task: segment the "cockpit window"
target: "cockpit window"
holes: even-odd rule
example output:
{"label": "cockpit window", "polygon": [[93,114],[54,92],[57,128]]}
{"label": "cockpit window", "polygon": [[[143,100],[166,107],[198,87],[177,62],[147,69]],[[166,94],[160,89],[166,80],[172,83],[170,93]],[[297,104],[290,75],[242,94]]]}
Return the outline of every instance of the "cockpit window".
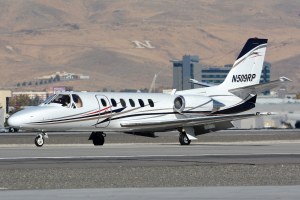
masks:
{"label": "cockpit window", "polygon": [[48,97],[47,98],[44,102],[44,104],[48,104],[54,97],[55,95],[56,97],[56,94],[52,94],[54,95],[51,95]]}
{"label": "cockpit window", "polygon": [[81,99],[78,95],[74,94],[72,94],[72,97],[75,104],[77,108],[79,108],[83,106],[82,100]]}
{"label": "cockpit window", "polygon": [[71,100],[70,95],[60,94],[58,95],[53,99],[49,102],[51,103],[55,103],[60,104],[65,107],[70,107]]}

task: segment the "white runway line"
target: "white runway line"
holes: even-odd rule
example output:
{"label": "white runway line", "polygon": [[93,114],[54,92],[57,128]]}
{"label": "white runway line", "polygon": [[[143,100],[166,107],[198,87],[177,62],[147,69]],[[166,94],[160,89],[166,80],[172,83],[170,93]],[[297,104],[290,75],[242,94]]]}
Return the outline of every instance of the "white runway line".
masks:
{"label": "white runway line", "polygon": [[[195,141],[190,145],[185,147],[190,148],[200,145],[250,145],[261,144],[259,145],[268,144],[300,144],[300,140],[264,140],[262,141],[245,141],[225,142],[203,142],[199,141],[199,142]],[[109,144],[105,144],[99,148],[112,147],[129,147],[133,146],[142,147],[149,147],[149,145],[159,146],[162,145],[176,145],[176,147],[181,146],[179,143],[107,143]],[[95,147],[91,144],[45,144],[41,149],[48,147]],[[30,147],[35,148],[39,148],[32,144],[0,144],[0,148],[10,148],[8,147],[17,148]]]}
{"label": "white runway line", "polygon": [[300,154],[294,153],[295,154],[287,153],[264,153],[244,154],[240,154],[236,153],[238,154],[191,154],[185,155],[181,154],[177,155],[138,155],[130,156],[126,155],[112,156],[62,156],[42,157],[8,157],[0,158],[0,162],[2,160],[25,160],[29,159],[33,160],[46,159],[52,160],[50,159],[92,159],[111,158],[150,158],[157,157],[155,158],[166,157],[194,157],[217,156],[248,156],[267,155],[274,155],[272,156],[279,155],[300,155]]}

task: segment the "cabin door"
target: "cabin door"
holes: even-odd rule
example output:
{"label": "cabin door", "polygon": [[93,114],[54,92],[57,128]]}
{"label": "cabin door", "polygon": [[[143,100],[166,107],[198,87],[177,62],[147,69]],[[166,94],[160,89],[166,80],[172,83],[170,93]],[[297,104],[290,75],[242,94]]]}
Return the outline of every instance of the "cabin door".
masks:
{"label": "cabin door", "polygon": [[99,116],[98,121],[96,125],[96,127],[101,128],[106,127],[108,126],[110,122],[111,112],[111,104],[109,100],[106,96],[102,95],[96,95],[96,98],[98,102],[99,106]]}

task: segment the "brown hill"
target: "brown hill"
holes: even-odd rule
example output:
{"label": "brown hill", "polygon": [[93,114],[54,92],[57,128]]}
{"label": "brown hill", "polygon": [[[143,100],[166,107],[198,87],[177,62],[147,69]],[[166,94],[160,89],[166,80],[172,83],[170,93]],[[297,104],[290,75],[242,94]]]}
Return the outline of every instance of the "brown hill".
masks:
{"label": "brown hill", "polygon": [[[157,86],[171,87],[172,77],[172,70],[169,59],[180,58],[185,54],[193,54],[200,55],[202,63],[210,65],[222,65],[233,62],[247,38],[256,36],[269,38],[269,46],[266,59],[272,63],[272,74],[274,78],[284,75],[293,79],[293,90],[299,91],[298,85],[300,52],[300,1],[293,0],[238,1],[234,0],[224,1],[220,0],[184,1],[141,1],[129,0],[101,1],[65,0],[23,1],[14,0],[0,2],[0,81],[0,87],[10,87],[19,82],[27,81],[39,76],[50,74],[57,71],[65,71],[85,74],[91,77],[90,81],[82,81],[55,83],[60,84],[74,85],[76,90],[99,90],[106,88],[117,90],[127,88],[140,88],[149,87],[154,74],[158,73]],[[133,40],[149,40],[155,49],[136,49]]]}

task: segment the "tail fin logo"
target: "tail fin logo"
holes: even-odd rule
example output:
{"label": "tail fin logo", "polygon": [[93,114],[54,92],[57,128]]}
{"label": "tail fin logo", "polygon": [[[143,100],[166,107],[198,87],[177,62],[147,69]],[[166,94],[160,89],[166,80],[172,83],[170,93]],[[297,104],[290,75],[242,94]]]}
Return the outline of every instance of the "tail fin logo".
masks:
{"label": "tail fin logo", "polygon": [[261,54],[257,52],[253,52],[251,55],[256,57],[261,56],[263,56]]}
{"label": "tail fin logo", "polygon": [[244,74],[240,75],[233,75],[232,80],[232,82],[252,82],[252,80],[256,78],[256,74]]}

